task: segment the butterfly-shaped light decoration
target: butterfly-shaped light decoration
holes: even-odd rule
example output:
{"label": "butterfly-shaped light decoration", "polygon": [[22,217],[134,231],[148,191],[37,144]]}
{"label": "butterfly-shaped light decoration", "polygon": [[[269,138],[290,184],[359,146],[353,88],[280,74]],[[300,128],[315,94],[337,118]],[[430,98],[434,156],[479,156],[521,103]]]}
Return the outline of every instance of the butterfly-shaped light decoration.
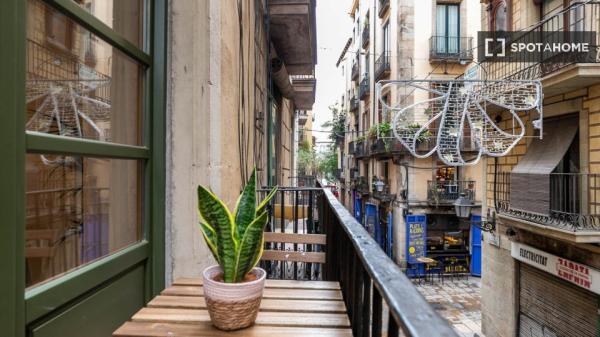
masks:
{"label": "butterfly-shaped light decoration", "polygon": [[[524,112],[535,111],[539,116],[539,125],[543,125],[543,96],[541,82],[536,80],[438,80],[401,80],[379,81],[376,86],[376,96],[384,114],[392,113],[392,133],[412,155],[418,158],[426,158],[436,153],[444,164],[452,166],[474,165],[485,155],[495,157],[507,155],[518,142],[525,136],[526,126],[519,114]],[[393,106],[386,103],[382,96],[382,92],[396,94],[400,103]],[[490,118],[490,113],[501,113],[506,110],[511,118],[496,122]],[[465,159],[464,152],[470,152],[470,158]],[[543,130],[539,129],[540,139]]]}
{"label": "butterfly-shaped light decoration", "polygon": [[[94,139],[104,141],[104,133],[99,125],[103,122],[110,122],[111,106],[109,99],[96,97],[95,94],[101,90],[109,91],[111,80],[107,76],[97,73],[97,78],[85,80],[55,79],[43,78],[29,74],[26,83],[26,104],[34,106],[35,111],[26,124],[26,130],[72,137]],[[41,155],[42,162],[48,165],[55,165],[62,164],[71,157],[58,157],[54,159]],[[91,134],[84,134],[84,130],[90,130]],[[85,123],[90,128],[84,128]]]}

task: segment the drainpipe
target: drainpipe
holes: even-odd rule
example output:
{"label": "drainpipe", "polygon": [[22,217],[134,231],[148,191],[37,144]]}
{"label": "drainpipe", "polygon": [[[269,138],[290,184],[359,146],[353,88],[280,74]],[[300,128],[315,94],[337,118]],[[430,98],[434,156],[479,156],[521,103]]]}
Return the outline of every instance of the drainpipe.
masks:
{"label": "drainpipe", "polygon": [[267,86],[268,90],[267,99],[267,159],[267,166],[266,170],[267,176],[267,186],[273,186],[272,171],[272,153],[273,155],[272,140],[273,132],[272,117],[273,113],[272,108],[272,103],[273,99],[272,94],[272,78],[271,55],[270,30],[270,26],[269,5],[270,1],[266,0],[265,26],[267,47],[267,56],[266,60],[267,66]]}

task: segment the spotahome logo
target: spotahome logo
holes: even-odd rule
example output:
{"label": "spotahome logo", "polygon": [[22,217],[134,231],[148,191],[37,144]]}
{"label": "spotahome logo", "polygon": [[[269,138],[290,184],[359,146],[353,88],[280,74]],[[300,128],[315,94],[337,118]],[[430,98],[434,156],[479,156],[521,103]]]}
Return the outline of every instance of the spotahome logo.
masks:
{"label": "spotahome logo", "polygon": [[596,32],[591,31],[565,32],[478,32],[478,60],[501,62],[525,62],[554,63],[577,62],[594,63],[598,62],[598,47],[596,41]]}

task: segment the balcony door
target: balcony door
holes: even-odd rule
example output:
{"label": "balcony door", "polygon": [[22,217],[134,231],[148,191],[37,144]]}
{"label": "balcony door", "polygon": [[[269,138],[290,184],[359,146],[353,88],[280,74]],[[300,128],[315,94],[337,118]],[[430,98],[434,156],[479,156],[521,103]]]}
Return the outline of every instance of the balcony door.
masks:
{"label": "balcony door", "polygon": [[72,337],[108,336],[164,287],[164,70],[166,1],[120,0],[5,0],[0,15],[0,37],[4,44],[0,52],[0,99],[2,106],[0,117],[0,154],[5,164],[0,175],[0,299],[0,321],[2,336],[29,337],[49,336]]}
{"label": "balcony door", "polygon": [[448,54],[458,54],[460,46],[460,23],[459,4],[444,4],[438,3],[436,11],[436,53],[441,55]]}

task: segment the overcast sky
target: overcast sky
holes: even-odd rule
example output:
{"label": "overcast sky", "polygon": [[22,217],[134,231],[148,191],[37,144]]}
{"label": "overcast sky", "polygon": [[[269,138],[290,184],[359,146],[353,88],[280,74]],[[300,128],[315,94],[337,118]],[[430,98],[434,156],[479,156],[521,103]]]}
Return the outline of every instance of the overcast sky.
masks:
{"label": "overcast sky", "polygon": [[[318,63],[316,67],[317,88],[316,93],[316,99],[313,109],[315,117],[315,121],[313,129],[320,130],[324,130],[321,125],[332,118],[328,107],[339,100],[345,88],[341,67],[336,69],[336,63],[346,43],[352,32],[352,21],[348,13],[353,0],[317,0],[317,35]],[[317,132],[313,132],[318,142],[321,141],[328,141],[328,133]]]}

